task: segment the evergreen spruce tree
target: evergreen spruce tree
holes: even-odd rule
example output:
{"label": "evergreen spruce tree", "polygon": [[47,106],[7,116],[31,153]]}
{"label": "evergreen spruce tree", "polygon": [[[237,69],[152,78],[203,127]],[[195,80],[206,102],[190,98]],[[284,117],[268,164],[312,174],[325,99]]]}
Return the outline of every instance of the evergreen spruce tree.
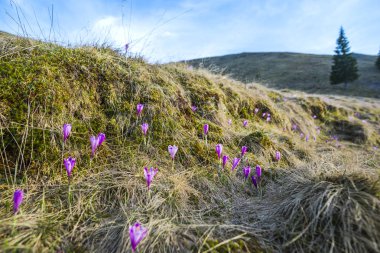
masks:
{"label": "evergreen spruce tree", "polygon": [[375,64],[380,71],[380,49],[378,55],[378,56]]}
{"label": "evergreen spruce tree", "polygon": [[337,84],[344,83],[344,87],[347,88],[347,84],[355,80],[359,77],[358,73],[357,62],[350,52],[349,42],[344,33],[343,27],[341,26],[339,36],[337,40],[337,46],[335,50],[335,54],[333,57],[333,64],[331,69],[330,78],[330,83],[333,85]]}

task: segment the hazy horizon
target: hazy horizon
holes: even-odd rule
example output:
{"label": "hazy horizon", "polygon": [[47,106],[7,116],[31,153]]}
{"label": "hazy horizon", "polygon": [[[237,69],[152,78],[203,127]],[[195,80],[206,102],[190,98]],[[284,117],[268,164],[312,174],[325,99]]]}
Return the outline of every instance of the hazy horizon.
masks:
{"label": "hazy horizon", "polygon": [[27,1],[23,0],[0,0],[0,30],[21,35],[26,31],[28,36],[72,45],[91,43],[95,41],[111,43],[114,47],[122,49],[125,44],[129,42],[131,52],[143,56],[151,62],[164,62],[186,60],[243,53],[278,52],[288,52],[312,54],[333,55],[340,26],[344,27],[352,52],[367,55],[375,55],[379,52],[380,38],[378,31],[380,2],[375,0],[319,1],[304,0],[300,1],[256,1],[208,0],[198,4],[195,0],[168,1],[158,0],[147,1],[103,0],[66,1],[48,0]]}

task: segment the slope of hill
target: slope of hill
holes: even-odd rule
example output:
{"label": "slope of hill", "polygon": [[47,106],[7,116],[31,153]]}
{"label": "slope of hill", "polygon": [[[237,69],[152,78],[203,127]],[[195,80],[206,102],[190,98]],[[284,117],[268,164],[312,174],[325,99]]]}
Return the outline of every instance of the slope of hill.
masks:
{"label": "slope of hill", "polygon": [[[138,221],[147,229],[147,234],[137,247],[138,252],[377,252],[380,248],[379,152],[373,148],[380,144],[379,127],[380,106],[377,99],[360,100],[344,97],[307,96],[301,93],[279,92],[257,85],[247,88],[241,83],[200,70],[195,70],[181,64],[152,65],[135,58],[127,58],[108,48],[85,47],[69,48],[3,34],[0,42],[0,252],[131,252],[129,227]],[[104,132],[107,138],[92,157],[89,136]],[[19,211],[14,215],[12,210],[14,189],[21,189],[25,195]],[[148,189],[145,181],[144,167],[158,167],[158,172]],[[69,178],[62,161],[70,156],[77,159]],[[216,153],[216,144],[223,144],[222,154],[230,158],[224,169]],[[67,140],[63,142],[62,127],[63,123],[70,123],[73,129]],[[168,152],[168,145],[178,145],[178,151],[173,161]],[[138,102],[145,105],[140,116],[135,112]],[[142,132],[142,123],[150,124],[145,136]],[[204,124],[210,125],[206,140],[203,133]],[[235,157],[239,162],[233,170],[231,162]],[[256,171],[256,165],[262,166],[262,175]],[[242,154],[241,147],[246,146],[249,152]],[[281,158],[276,160],[276,151],[281,152]],[[243,167],[249,176],[246,180]]]}
{"label": "slope of hill", "polygon": [[320,55],[293,53],[243,53],[231,55],[191,60],[186,62],[195,67],[203,67],[215,72],[227,74],[236,79],[246,83],[253,82],[258,82],[266,84],[269,87],[280,89],[291,89],[304,91],[310,93],[335,94],[374,97],[380,97],[380,72],[375,66],[376,56],[372,56],[359,54],[352,54],[357,59],[360,76],[358,80],[350,84],[346,91],[341,84],[333,86],[329,84],[329,74],[331,69],[332,59],[332,55]]}

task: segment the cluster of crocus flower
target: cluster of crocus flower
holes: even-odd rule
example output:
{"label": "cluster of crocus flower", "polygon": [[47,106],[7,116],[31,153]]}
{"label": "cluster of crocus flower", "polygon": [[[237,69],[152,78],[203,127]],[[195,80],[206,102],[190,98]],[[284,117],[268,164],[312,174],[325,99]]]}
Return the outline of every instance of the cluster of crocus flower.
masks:
{"label": "cluster of crocus flower", "polygon": [[146,237],[148,230],[142,226],[139,222],[136,222],[134,225],[129,227],[129,231],[130,239],[132,250],[134,252],[141,241],[142,240]]}
{"label": "cluster of crocus flower", "polygon": [[91,156],[94,157],[94,155],[98,147],[101,146],[101,145],[104,141],[106,137],[104,133],[99,133],[97,137],[93,136],[90,137],[90,141],[92,150]]}
{"label": "cluster of crocus flower", "polygon": [[152,166],[149,170],[146,166],[144,169],[144,174],[146,181],[148,189],[149,191],[151,183],[152,182],[154,177],[157,173],[158,172],[158,168],[153,168]]}

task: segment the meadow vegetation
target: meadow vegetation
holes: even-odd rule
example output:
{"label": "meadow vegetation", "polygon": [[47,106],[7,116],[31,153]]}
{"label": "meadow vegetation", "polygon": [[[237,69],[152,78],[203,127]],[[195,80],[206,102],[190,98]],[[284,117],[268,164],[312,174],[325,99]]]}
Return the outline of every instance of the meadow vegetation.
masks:
{"label": "meadow vegetation", "polygon": [[[181,64],[160,65],[147,63],[141,58],[125,57],[122,53],[105,46],[87,46],[71,48],[0,33],[0,252],[131,252],[129,228],[138,220],[149,231],[137,248],[139,252],[380,252],[380,217],[379,152],[376,147],[380,145],[379,125],[380,105],[376,99],[359,100],[347,97],[312,96],[290,91],[280,92],[256,84],[248,86],[228,78]],[[241,146],[246,146],[248,151],[238,168],[231,172],[231,163],[222,171],[214,149],[217,143],[223,144],[223,154],[229,155],[231,160],[240,155]],[[262,179],[257,189],[243,176],[242,167],[262,166]],[[92,159],[89,137],[100,132],[106,133],[106,139]],[[24,189],[24,200],[15,216],[12,211],[12,197],[15,189]],[[63,164],[63,158],[76,157],[76,164],[71,174],[70,194],[68,196],[68,179]],[[144,177],[144,167],[155,167],[159,170],[148,191]],[[68,122],[73,126],[70,136],[63,146],[62,126]],[[168,145],[178,145],[178,152],[173,163],[168,151]],[[150,126],[145,138],[141,131],[140,125],[146,121]],[[210,125],[206,143],[203,138],[203,124]],[[145,105],[141,115],[135,114],[138,103]],[[275,151],[281,151],[282,157],[278,162],[275,158]],[[263,112],[271,114],[270,122],[261,116]],[[248,120],[247,127],[243,126],[243,120]],[[198,106],[194,112],[191,105]]]}

